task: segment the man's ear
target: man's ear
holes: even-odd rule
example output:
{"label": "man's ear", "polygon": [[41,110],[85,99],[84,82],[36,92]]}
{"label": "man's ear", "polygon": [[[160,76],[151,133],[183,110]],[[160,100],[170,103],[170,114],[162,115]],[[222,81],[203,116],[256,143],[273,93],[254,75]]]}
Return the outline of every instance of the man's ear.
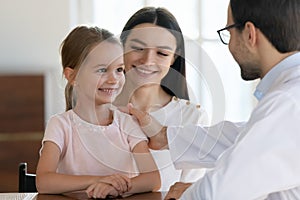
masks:
{"label": "man's ear", "polygon": [[75,82],[75,77],[76,73],[75,75],[75,70],[69,67],[65,67],[63,72],[65,77],[72,86]]}
{"label": "man's ear", "polygon": [[257,42],[258,36],[257,38],[258,31],[254,24],[251,22],[246,22],[245,25],[244,31],[245,37],[244,37],[246,44],[250,46],[251,47],[255,46],[256,45],[257,45],[258,40]]}

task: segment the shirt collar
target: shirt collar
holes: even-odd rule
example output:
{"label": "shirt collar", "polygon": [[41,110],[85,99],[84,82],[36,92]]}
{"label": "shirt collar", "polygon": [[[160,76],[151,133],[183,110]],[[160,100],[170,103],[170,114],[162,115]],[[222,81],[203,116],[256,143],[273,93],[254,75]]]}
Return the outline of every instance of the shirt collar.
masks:
{"label": "shirt collar", "polygon": [[263,78],[259,83],[256,88],[254,95],[257,99],[257,100],[261,100],[265,94],[269,89],[272,85],[277,77],[284,71],[300,64],[300,52],[298,52],[286,58],[272,68]]}

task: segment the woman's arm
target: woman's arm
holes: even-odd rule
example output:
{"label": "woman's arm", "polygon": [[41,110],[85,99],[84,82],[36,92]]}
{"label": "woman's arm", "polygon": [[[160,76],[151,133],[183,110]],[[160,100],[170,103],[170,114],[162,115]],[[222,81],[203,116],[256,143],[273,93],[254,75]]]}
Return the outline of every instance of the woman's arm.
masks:
{"label": "woman's arm", "polygon": [[127,194],[130,194],[143,192],[156,191],[161,187],[160,175],[155,162],[150,152],[146,141],[142,141],[135,146],[133,150],[135,160],[140,173],[139,175],[131,179],[132,187]]}
{"label": "woman's arm", "polygon": [[97,176],[75,175],[70,175],[60,174],[56,172],[58,165],[60,157],[60,150],[58,146],[52,142],[46,141],[43,145],[43,147],[40,158],[38,164],[36,174],[36,184],[38,192],[41,193],[56,194],[68,192],[84,190],[88,188],[92,184],[100,182],[109,184],[119,192],[124,193],[122,192],[128,191],[128,186],[130,181],[126,176],[116,174],[111,176]]}

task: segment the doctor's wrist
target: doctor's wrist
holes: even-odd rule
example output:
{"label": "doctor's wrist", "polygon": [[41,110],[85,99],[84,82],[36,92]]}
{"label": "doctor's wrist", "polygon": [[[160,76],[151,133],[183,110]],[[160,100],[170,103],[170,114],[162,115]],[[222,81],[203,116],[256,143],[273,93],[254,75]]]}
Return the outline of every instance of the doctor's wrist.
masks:
{"label": "doctor's wrist", "polygon": [[149,144],[148,144],[151,149],[158,150],[168,149],[168,145],[167,132],[167,127],[165,126],[163,126],[158,133],[153,136],[149,138]]}

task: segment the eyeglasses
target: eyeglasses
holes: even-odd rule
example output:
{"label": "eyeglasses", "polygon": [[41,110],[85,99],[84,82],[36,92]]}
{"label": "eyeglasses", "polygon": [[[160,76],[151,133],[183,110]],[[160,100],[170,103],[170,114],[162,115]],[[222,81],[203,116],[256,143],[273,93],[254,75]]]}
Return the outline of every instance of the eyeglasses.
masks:
{"label": "eyeglasses", "polygon": [[231,24],[233,25],[226,26],[226,27],[219,30],[217,30],[218,36],[219,34],[220,40],[221,40],[223,44],[228,45],[229,43],[230,38],[230,34],[228,30],[232,28],[234,28],[240,26],[240,24]]}

